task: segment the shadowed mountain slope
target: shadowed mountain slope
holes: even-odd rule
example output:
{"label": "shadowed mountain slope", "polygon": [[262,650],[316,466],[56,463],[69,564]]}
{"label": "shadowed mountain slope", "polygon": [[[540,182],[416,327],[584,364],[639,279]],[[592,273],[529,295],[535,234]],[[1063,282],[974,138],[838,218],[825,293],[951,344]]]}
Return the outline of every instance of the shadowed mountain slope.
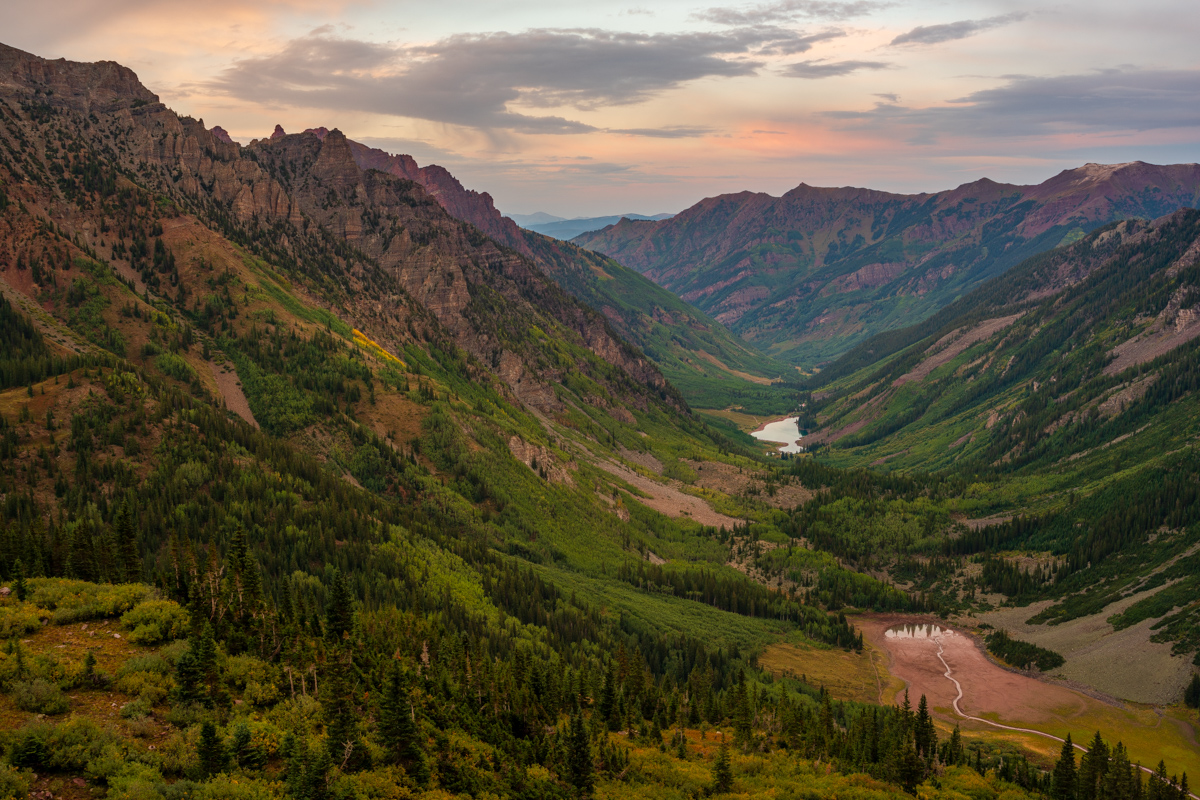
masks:
{"label": "shadowed mountain slope", "polygon": [[1136,162],[1118,165],[1089,165],[1062,173],[1035,187],[1001,184],[985,179],[935,194],[901,195],[856,188],[817,188],[802,184],[779,198],[747,192],[706,199],[669,220],[654,222],[623,221],[604,230],[579,236],[574,242],[607,254],[657,281],[772,355],[807,367],[830,361],[876,333],[913,324],[1028,257],[1072,240],[1114,219],[1153,218],[1200,203],[1200,165],[1158,166]]}

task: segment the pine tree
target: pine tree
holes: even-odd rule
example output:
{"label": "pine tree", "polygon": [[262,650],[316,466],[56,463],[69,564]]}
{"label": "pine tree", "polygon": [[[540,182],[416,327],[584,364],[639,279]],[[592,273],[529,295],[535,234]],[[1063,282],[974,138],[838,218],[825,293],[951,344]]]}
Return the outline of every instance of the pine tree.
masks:
{"label": "pine tree", "polygon": [[190,639],[188,649],[181,654],[176,664],[176,677],[175,698],[178,703],[195,703],[211,707],[218,698],[219,689],[216,671],[216,646],[211,626],[206,621],[198,636],[194,636]]}
{"label": "pine tree", "polygon": [[733,697],[732,719],[735,735],[735,742],[740,746],[745,747],[749,745],[752,739],[752,711],[750,705],[748,689],[743,674],[739,672],[739,681],[735,689]]}
{"label": "pine tree", "polygon": [[1090,744],[1088,751],[1081,757],[1077,777],[1077,788],[1076,793],[1079,800],[1096,800],[1101,789],[1103,780],[1109,768],[1109,750],[1097,730]]}
{"label": "pine tree", "polygon": [[227,557],[226,593],[233,620],[237,623],[245,624],[258,614],[262,600],[262,584],[257,561],[250,552],[243,526],[239,523],[236,527],[232,536]]}
{"label": "pine tree", "polygon": [[216,728],[212,722],[207,721],[202,724],[197,750],[197,754],[199,762],[198,771],[201,778],[207,778],[223,771],[226,767],[228,756],[224,744],[218,735]]}
{"label": "pine tree", "polygon": [[391,761],[399,764],[423,787],[427,785],[430,776],[426,755],[422,746],[420,729],[415,719],[415,709],[412,702],[408,677],[398,661],[394,661],[392,670],[385,688],[381,702],[379,731],[383,746]]}
{"label": "pine tree", "polygon": [[370,768],[369,754],[362,741],[356,697],[351,678],[350,654],[339,652],[344,648],[339,648],[330,654],[321,691],[321,702],[325,712],[326,742],[330,762],[347,773]]}
{"label": "pine tree", "polygon": [[138,550],[137,536],[129,501],[125,500],[118,509],[114,521],[113,527],[116,540],[118,567],[121,581],[129,583],[137,582],[141,575],[141,561]]}
{"label": "pine tree", "polygon": [[733,788],[733,780],[730,755],[727,745],[722,741],[714,763],[712,792],[717,795],[731,792]]}
{"label": "pine tree", "polygon": [[948,765],[955,766],[962,764],[965,758],[965,751],[961,735],[960,727],[957,723],[947,744],[943,762]]}
{"label": "pine tree", "polygon": [[1191,708],[1200,708],[1200,674],[1194,674],[1184,694],[1185,704]]}
{"label": "pine tree", "polygon": [[926,760],[930,760],[937,754],[937,737],[936,730],[928,709],[926,696],[922,694],[919,702],[915,726],[915,744],[917,753]]}
{"label": "pine tree", "polygon": [[581,711],[577,710],[571,719],[567,735],[566,769],[568,782],[575,787],[580,797],[590,797],[594,790],[594,777],[593,760],[590,737]]}
{"label": "pine tree", "polygon": [[344,574],[338,572],[333,579],[327,608],[325,634],[326,638],[332,642],[340,642],[352,631],[354,626],[355,608],[354,597],[348,580]]}
{"label": "pine tree", "polygon": [[1069,733],[1063,744],[1059,760],[1056,764],[1052,773],[1052,788],[1051,795],[1054,800],[1076,800],[1076,778],[1077,778],[1073,744]]}
{"label": "pine tree", "polygon": [[19,601],[24,602],[28,595],[28,590],[26,582],[24,563],[19,557],[14,564],[14,591]]}

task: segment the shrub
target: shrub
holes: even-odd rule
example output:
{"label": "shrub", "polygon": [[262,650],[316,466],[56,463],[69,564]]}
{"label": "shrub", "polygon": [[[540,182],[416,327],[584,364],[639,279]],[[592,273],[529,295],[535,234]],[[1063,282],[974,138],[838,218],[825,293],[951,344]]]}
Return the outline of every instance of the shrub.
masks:
{"label": "shrub", "polygon": [[151,756],[154,763],[163,774],[182,775],[194,769],[198,762],[196,750],[199,728],[195,727],[189,730],[180,730],[175,732],[164,741],[159,744],[158,748]]}
{"label": "shrub", "polygon": [[[278,783],[270,783],[263,781],[254,781],[243,778],[235,778],[221,773],[207,782],[196,786],[194,792],[189,796],[198,800],[278,800],[284,796]],[[394,797],[403,797],[402,794]]]}
{"label": "shrub", "polygon": [[31,603],[52,610],[55,624],[64,624],[119,615],[131,609],[139,603],[153,595],[154,590],[148,586],[140,584],[124,584],[110,585],[58,578],[36,578],[29,581]]}
{"label": "shrub", "polygon": [[160,772],[153,767],[135,762],[130,762],[125,764],[114,774],[109,777],[109,786],[107,797],[123,800],[161,800],[164,796],[165,782]]}
{"label": "shrub", "polygon": [[393,798],[406,798],[415,797],[411,787],[411,782],[405,774],[402,768],[392,766],[353,774],[332,773],[330,783],[333,797],[351,797],[357,800],[381,800]]}
{"label": "shrub", "polygon": [[140,697],[123,705],[120,709],[120,716],[125,719],[136,720],[142,719],[148,715],[152,709],[152,704],[148,698],[144,697]]}
{"label": "shrub", "polygon": [[0,607],[0,638],[9,638],[30,633],[40,628],[42,624],[41,618],[48,613],[30,603],[19,603]]}
{"label": "shrub", "polygon": [[9,765],[0,763],[0,798],[26,798],[31,785],[31,778]]}
{"label": "shrub", "polygon": [[173,353],[164,353],[155,358],[155,365],[162,372],[172,378],[184,383],[189,383],[195,375],[193,368],[183,357]]}
{"label": "shrub", "polygon": [[159,703],[166,699],[174,685],[173,679],[168,675],[156,672],[140,671],[126,674],[118,677],[114,683],[114,688],[123,693],[134,696],[145,701],[151,705]]}
{"label": "shrub", "polygon": [[185,636],[190,619],[186,610],[173,600],[144,600],[121,617],[121,624],[133,632],[128,636],[131,642],[142,645],[152,645]]}
{"label": "shrub", "polygon": [[52,727],[44,723],[35,723],[19,729],[13,733],[10,746],[9,759],[13,765],[20,768],[36,769],[43,769],[49,762],[49,750],[46,743]]}
{"label": "shrub", "polygon": [[87,768],[90,762],[101,757],[107,747],[117,745],[119,741],[117,735],[87,717],[73,717],[52,728],[46,738],[45,744],[48,751],[47,768],[61,771],[80,772]]}
{"label": "shrub", "polygon": [[243,693],[243,700],[252,705],[264,707],[273,705],[280,700],[280,693],[276,684],[272,683],[261,684],[255,681],[249,681]]}
{"label": "shrub", "polygon": [[116,674],[118,678],[135,673],[153,673],[165,675],[170,674],[173,668],[171,662],[159,654],[152,653],[132,657],[126,660],[118,669]]}
{"label": "shrub", "polygon": [[25,711],[50,715],[66,713],[69,709],[69,701],[60,688],[39,678],[31,681],[21,681],[14,684],[12,691],[13,700],[19,708]]}

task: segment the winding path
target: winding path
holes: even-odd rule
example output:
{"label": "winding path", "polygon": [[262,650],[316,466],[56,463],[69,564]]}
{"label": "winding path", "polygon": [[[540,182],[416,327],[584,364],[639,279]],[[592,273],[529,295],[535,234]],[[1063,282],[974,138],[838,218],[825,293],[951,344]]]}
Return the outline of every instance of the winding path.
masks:
{"label": "winding path", "polygon": [[[943,655],[944,649],[941,637],[937,636],[935,640],[938,646],[937,656],[945,668],[944,676],[955,685],[957,692],[952,704],[957,715],[965,719],[983,723],[993,727],[1011,731],[1027,733],[1039,736],[1060,742],[1066,742],[1063,738],[1047,733],[1033,729],[1010,726],[995,722],[965,713],[959,706],[959,702],[963,697],[964,693],[960,682],[953,676],[952,671]],[[1138,764],[1138,769],[1150,775],[1156,775],[1155,770]],[[1084,753],[1089,752],[1086,748],[1072,741],[1073,748]],[[1200,800],[1193,792],[1188,795],[1195,800]]]}

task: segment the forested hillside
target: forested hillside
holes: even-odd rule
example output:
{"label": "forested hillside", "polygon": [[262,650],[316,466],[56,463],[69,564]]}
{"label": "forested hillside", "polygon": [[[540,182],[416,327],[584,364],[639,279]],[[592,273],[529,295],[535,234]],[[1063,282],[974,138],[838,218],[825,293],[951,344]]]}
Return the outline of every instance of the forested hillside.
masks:
{"label": "forested hillside", "polygon": [[1040,602],[1028,621],[1034,628],[1093,616],[1114,633],[1145,623],[1150,641],[1170,644],[1174,653],[1200,659],[1200,621],[1194,601],[1200,468],[1195,447],[1200,432],[1196,345],[1200,330],[1194,306],[1200,290],[1200,212],[1185,209],[1154,222],[1130,221],[1108,226],[1071,245],[1030,260],[947,308],[924,325],[872,340],[828,371],[829,382],[812,395],[820,429],[810,441],[822,448],[822,460],[837,465],[871,465],[888,470],[936,470],[961,480],[961,493],[942,502],[945,513],[978,519],[953,542],[897,542],[898,554],[972,558],[979,566],[972,583],[982,591],[1023,604]]}

